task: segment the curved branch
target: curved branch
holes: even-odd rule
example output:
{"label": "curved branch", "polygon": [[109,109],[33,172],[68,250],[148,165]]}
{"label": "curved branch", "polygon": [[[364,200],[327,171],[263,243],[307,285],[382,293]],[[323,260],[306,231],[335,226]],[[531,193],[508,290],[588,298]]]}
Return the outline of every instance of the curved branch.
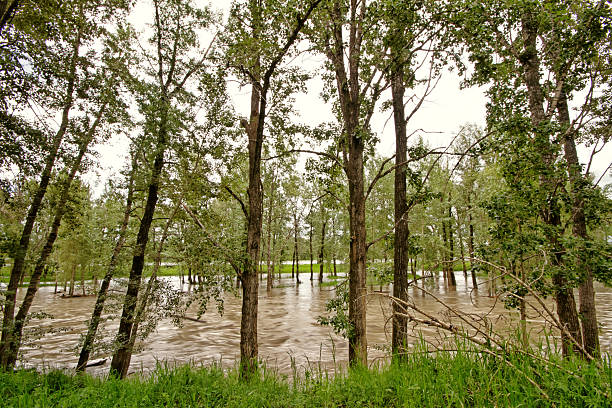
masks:
{"label": "curved branch", "polygon": [[224,188],[232,197],[238,201],[240,205],[244,215],[248,218],[248,212],[244,203],[240,197],[232,191],[230,187],[228,186],[224,186]]}

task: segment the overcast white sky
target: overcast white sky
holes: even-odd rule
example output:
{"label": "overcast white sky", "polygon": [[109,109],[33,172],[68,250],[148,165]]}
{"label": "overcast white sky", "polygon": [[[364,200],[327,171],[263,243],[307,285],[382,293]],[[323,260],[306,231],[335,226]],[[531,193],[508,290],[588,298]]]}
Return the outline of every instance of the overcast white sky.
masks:
{"label": "overcast white sky", "polygon": [[[412,130],[424,129],[423,137],[431,147],[446,146],[461,127],[471,122],[484,127],[486,99],[483,88],[474,88],[460,89],[460,79],[455,72],[445,72],[438,85],[409,124],[409,134]],[[128,142],[123,137],[115,137],[97,149],[100,156],[101,167],[87,175],[86,179],[91,183],[96,195],[100,194],[107,179],[115,176],[127,160]],[[296,107],[301,114],[303,122],[313,125],[317,122],[332,121],[333,117],[329,106],[324,103],[319,96],[323,84],[319,79],[314,79],[309,82],[308,93],[296,95]],[[378,133],[381,140],[377,150],[383,157],[394,154],[395,142],[392,119],[388,113],[376,113],[372,120],[372,129]],[[146,23],[151,20],[152,15],[151,0],[139,1],[130,18],[137,29],[144,29]],[[249,107],[249,89],[245,88],[240,90],[235,87],[232,97],[236,111],[239,115],[247,116]],[[608,146],[594,163],[592,169],[598,178],[612,159],[612,147]],[[209,2],[201,0],[202,4],[211,3],[214,9],[222,10],[227,17],[230,2],[226,0],[213,0]],[[316,67],[323,58],[319,56],[305,55],[299,63],[307,67]],[[587,161],[589,152],[586,148],[579,148],[582,161]],[[602,182],[603,185],[612,181],[612,177],[609,173]]]}

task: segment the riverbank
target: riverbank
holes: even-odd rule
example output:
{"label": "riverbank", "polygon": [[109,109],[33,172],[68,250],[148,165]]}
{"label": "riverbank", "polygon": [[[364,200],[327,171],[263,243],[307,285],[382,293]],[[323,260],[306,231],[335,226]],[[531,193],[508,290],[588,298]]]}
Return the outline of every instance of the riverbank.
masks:
{"label": "riverbank", "polygon": [[609,406],[611,392],[612,368],[608,356],[600,368],[576,359],[547,362],[522,355],[509,355],[505,363],[492,356],[464,351],[437,354],[417,353],[410,356],[405,364],[369,369],[356,369],[330,377],[325,372],[309,371],[298,377],[279,376],[267,373],[246,383],[241,381],[235,370],[226,372],[216,367],[160,367],[147,378],[133,377],[123,381],[65,374],[56,370],[43,375],[33,371],[19,371],[15,373],[0,373],[0,393],[5,407],[161,407],[401,407],[435,407],[458,406],[483,407],[547,406],[598,407]]}

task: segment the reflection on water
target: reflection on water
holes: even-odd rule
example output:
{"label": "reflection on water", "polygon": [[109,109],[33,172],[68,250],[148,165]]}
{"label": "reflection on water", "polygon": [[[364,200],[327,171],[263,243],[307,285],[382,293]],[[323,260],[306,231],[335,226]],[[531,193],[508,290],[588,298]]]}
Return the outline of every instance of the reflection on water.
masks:
{"label": "reflection on water", "polygon": [[[260,289],[258,331],[260,358],[283,374],[292,374],[294,365],[300,372],[306,368],[331,370],[346,363],[348,351],[346,341],[329,328],[317,324],[317,317],[325,313],[325,304],[334,294],[334,287],[321,287],[307,280],[297,287],[289,277],[274,283],[278,286],[269,294]],[[133,356],[130,372],[146,372],[154,368],[157,361],[166,361],[172,364],[221,362],[225,366],[234,366],[239,354],[241,300],[233,295],[226,295],[224,305],[224,313],[221,317],[212,305],[198,323],[185,319],[181,328],[174,327],[170,321],[162,321],[155,332],[145,342],[143,351]],[[52,287],[41,287],[32,309],[53,314],[54,319],[34,323],[45,329],[53,328],[62,330],[50,333],[35,342],[33,347],[24,347],[25,364],[40,367],[75,367],[77,359],[76,350],[80,335],[84,332],[96,297],[64,298],[54,294]],[[507,324],[507,320],[516,318],[517,312],[504,309],[502,302],[486,296],[485,290],[473,291],[461,274],[457,274],[457,288],[446,288],[442,279],[430,279],[426,287],[449,306],[468,313],[484,313],[492,309],[497,326]],[[389,287],[369,287],[367,318],[369,357],[373,362],[384,356],[390,341],[391,333],[389,300],[381,295],[389,292]],[[596,299],[601,330],[600,338],[602,351],[612,351],[612,290],[598,285]],[[438,315],[445,313],[445,307],[413,287],[410,294],[416,306]],[[542,319],[531,312],[530,326],[536,335]],[[437,330],[426,327],[421,329],[425,339],[436,337]],[[108,370],[108,363],[102,366],[89,368],[89,373],[102,374]],[[116,333],[117,321],[106,326],[110,333]],[[163,278],[172,281],[175,285],[180,286],[178,278]],[[183,285],[182,290],[189,290],[188,285]]]}

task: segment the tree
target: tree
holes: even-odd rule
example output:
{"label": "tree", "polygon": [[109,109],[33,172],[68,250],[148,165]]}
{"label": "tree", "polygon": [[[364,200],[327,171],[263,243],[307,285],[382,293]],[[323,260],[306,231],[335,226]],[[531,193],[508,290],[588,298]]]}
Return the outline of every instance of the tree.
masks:
{"label": "tree", "polygon": [[[16,253],[6,294],[0,350],[0,363],[5,369],[13,365],[17,357],[23,325],[33,298],[38,288],[38,281],[53,247],[65,208],[64,204],[68,198],[70,185],[81,165],[81,161],[89,146],[99,131],[98,127],[107,113],[106,109],[116,101],[113,97],[115,81],[105,76],[108,60],[104,61],[104,51],[97,55],[98,61],[91,55],[89,60],[85,60],[79,56],[81,47],[93,43],[100,33],[93,20],[105,21],[109,16],[104,8],[107,4],[99,4],[95,2],[78,2],[65,6],[65,20],[58,20],[58,29],[53,37],[33,37],[32,50],[43,51],[42,55],[30,55],[34,69],[50,73],[49,87],[44,89],[51,107],[61,109],[61,121],[59,127],[52,138],[38,186],[30,205]],[[71,125],[79,151],[71,162],[68,176],[54,218],[51,231],[34,270],[26,296],[20,307],[18,314],[14,317],[17,284],[23,275],[24,262],[28,249],[32,230],[51,177],[60,146]],[[84,116],[70,120],[71,109],[79,99],[83,105]],[[22,19],[40,13],[49,13],[48,8],[44,7],[19,14]],[[99,63],[103,65],[95,72],[87,71],[87,65]],[[49,67],[45,57],[55,62]],[[65,25],[74,24],[69,31]],[[99,94],[92,94],[92,90],[99,90]]]}
{"label": "tree", "polygon": [[[348,334],[349,342],[349,361],[351,365],[367,363],[366,309],[366,249],[365,208],[366,194],[364,182],[364,154],[367,146],[372,147],[375,140],[371,132],[369,124],[376,101],[383,90],[381,86],[382,75],[376,76],[377,71],[368,65],[364,42],[368,32],[364,26],[368,15],[368,3],[351,0],[347,7],[340,1],[332,2],[321,17],[320,24],[321,33],[314,38],[318,47],[326,56],[329,62],[328,68],[334,73],[337,95],[337,112],[342,125],[342,133],[339,137],[338,146],[342,154],[342,166],[348,182],[349,198],[350,241],[349,258],[349,323],[351,328]],[[349,34],[348,43],[344,40],[345,31]]]}
{"label": "tree", "polygon": [[132,161],[130,170],[128,175],[126,201],[123,217],[116,242],[111,256],[110,261],[97,296],[96,300],[85,338],[84,338],[76,368],[77,372],[85,370],[91,353],[104,306],[112,278],[115,274],[116,268],[119,261],[119,256],[125,242],[127,233],[127,229],[132,210],[134,187],[134,175],[136,164],[135,153],[132,153]]}
{"label": "tree", "polygon": [[[272,80],[280,64],[298,38],[299,34],[313,11],[322,0],[314,0],[305,5],[299,4],[279,4],[275,2],[264,3],[254,0],[250,0],[245,10],[240,10],[237,6],[233,10],[234,21],[229,23],[234,39],[229,50],[231,63],[247,76],[252,85],[250,115],[249,120],[243,119],[241,123],[248,138],[248,152],[249,162],[247,195],[248,199],[248,206],[243,205],[247,219],[246,260],[245,266],[240,274],[243,291],[243,300],[241,326],[241,375],[247,377],[256,370],[258,353],[257,332],[258,281],[257,270],[259,263],[262,225],[263,219],[263,195],[261,187],[261,156],[264,139],[265,122],[267,111],[268,93],[271,89]],[[286,14],[292,15],[296,19],[286,19]],[[243,24],[244,20],[249,21],[248,27]]]}
{"label": "tree", "polygon": [[131,354],[129,344],[142,277],[146,247],[149,239],[149,232],[158,198],[165,153],[172,136],[180,132],[180,123],[184,119],[178,101],[190,102],[192,94],[186,89],[190,80],[197,80],[198,75],[206,68],[207,52],[197,59],[190,57],[192,52],[201,52],[195,30],[208,27],[211,17],[208,11],[195,8],[190,2],[155,0],[153,30],[154,56],[146,56],[155,62],[156,68],[148,71],[150,81],[143,84],[141,90],[144,97],[138,101],[145,118],[144,130],[153,140],[151,144],[154,154],[149,175],[146,202],[137,234],[124,304],[116,340],[117,348],[111,362],[111,373],[122,378],[126,376]]}
{"label": "tree", "polygon": [[[474,6],[465,5],[465,19],[461,20],[465,41],[477,69],[472,81],[483,83],[494,80],[495,84],[489,92],[492,102],[489,112],[489,125],[506,136],[506,142],[522,148],[522,158],[529,156],[530,162],[513,155],[508,157],[507,171],[520,165],[531,172],[521,180],[506,172],[506,179],[513,189],[527,187],[527,177],[533,177],[528,189],[517,195],[539,202],[539,213],[546,226],[544,233],[548,242],[549,256],[553,266],[551,273],[563,341],[563,352],[566,356],[571,349],[588,357],[597,357],[596,322],[593,294],[588,268],[581,267],[583,317],[579,319],[572,290],[575,280],[567,259],[563,254],[567,249],[563,235],[563,197],[557,186],[565,184],[566,180],[578,180],[570,139],[576,130],[568,125],[568,116],[563,108],[565,96],[588,85],[595,71],[590,69],[602,44],[606,43],[610,10],[604,2],[573,1],[570,6],[561,2],[522,1],[511,4],[494,1]],[[571,164],[565,171],[558,165],[560,146],[566,142],[566,161]],[[578,207],[570,211],[579,216],[572,221],[581,225]],[[498,62],[491,59],[492,54],[499,57]],[[550,79],[544,78],[543,73],[550,73]],[[580,330],[580,320],[585,323]],[[581,331],[586,334],[583,340]]]}

